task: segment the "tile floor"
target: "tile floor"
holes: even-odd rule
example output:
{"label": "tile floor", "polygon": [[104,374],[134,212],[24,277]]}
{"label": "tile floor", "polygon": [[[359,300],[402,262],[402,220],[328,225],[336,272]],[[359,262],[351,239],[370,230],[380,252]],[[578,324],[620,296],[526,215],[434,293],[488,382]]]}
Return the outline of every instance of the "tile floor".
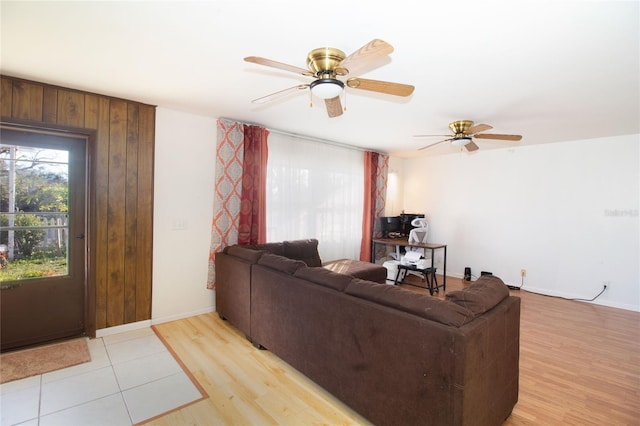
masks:
{"label": "tile floor", "polygon": [[51,425],[114,425],[118,426],[135,424],[201,398],[200,392],[150,327],[89,340],[91,362],[0,385],[1,426],[18,425],[40,426]]}

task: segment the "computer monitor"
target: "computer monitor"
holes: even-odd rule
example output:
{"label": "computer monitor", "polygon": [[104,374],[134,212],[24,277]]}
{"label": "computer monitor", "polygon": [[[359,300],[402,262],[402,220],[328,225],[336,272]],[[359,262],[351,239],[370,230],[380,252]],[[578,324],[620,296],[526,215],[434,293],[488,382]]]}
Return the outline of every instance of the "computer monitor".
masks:
{"label": "computer monitor", "polygon": [[391,217],[380,217],[382,233],[385,238],[394,237],[394,236],[398,237],[401,235],[402,231],[400,216],[395,216]]}

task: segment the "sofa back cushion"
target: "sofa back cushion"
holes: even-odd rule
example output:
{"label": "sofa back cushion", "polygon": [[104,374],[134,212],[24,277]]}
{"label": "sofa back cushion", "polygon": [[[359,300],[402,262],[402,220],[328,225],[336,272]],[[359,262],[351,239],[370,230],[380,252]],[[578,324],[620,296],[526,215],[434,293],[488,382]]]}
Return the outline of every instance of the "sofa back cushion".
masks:
{"label": "sofa back cushion", "polygon": [[463,290],[447,292],[446,300],[450,301],[469,310],[476,316],[480,315],[491,309],[509,296],[508,288],[500,278],[490,275],[484,275]]}
{"label": "sofa back cushion", "polygon": [[306,267],[306,265],[303,261],[291,259],[281,256],[270,253],[264,253],[260,258],[257,263],[264,266],[286,273],[290,275],[294,274],[298,269],[302,267]]}
{"label": "sofa back cushion", "polygon": [[248,248],[246,246],[234,245],[223,248],[224,253],[233,256],[243,259],[251,263],[256,263],[264,252]]}
{"label": "sofa back cushion", "polygon": [[242,246],[250,249],[257,250],[266,252],[282,256],[284,256],[284,246],[283,242],[271,242],[273,243],[256,244],[252,245],[248,245]]}
{"label": "sofa back cushion", "polygon": [[322,266],[321,258],[320,258],[318,250],[318,239],[306,239],[304,240],[284,241],[283,244],[284,252],[284,256],[291,259],[300,260],[310,267],[317,267]]}
{"label": "sofa back cushion", "polygon": [[332,288],[338,291],[343,291],[351,281],[354,278],[350,275],[338,273],[322,267],[308,267],[306,268],[300,268],[295,272],[294,276],[326,287]]}
{"label": "sofa back cushion", "polygon": [[380,284],[355,278],[349,283],[344,292],[353,296],[368,300],[396,309],[447,325],[458,327],[462,326],[473,318],[473,314],[468,309],[449,301],[439,299],[426,294],[404,289],[400,287],[384,284]]}

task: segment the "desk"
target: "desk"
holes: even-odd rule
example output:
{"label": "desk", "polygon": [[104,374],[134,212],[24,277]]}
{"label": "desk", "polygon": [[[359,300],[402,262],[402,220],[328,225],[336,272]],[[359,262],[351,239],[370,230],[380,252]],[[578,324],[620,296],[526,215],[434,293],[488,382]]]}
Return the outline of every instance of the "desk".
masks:
{"label": "desk", "polygon": [[444,250],[443,265],[443,283],[442,288],[446,291],[446,273],[447,251],[447,244],[427,243],[409,243],[407,238],[377,238],[379,239],[372,239],[371,262],[375,263],[376,246],[379,244],[386,245],[394,245],[396,248],[397,260],[400,260],[400,247],[411,247],[422,248],[426,250],[431,250],[431,268],[434,267],[435,250],[441,249]]}

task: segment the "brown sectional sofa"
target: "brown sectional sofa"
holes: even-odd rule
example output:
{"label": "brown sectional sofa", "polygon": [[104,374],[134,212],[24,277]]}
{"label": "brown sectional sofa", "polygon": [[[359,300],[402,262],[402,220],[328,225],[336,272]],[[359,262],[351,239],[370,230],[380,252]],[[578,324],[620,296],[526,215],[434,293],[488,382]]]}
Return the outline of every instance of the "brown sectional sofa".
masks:
{"label": "brown sectional sofa", "polygon": [[376,282],[385,283],[387,270],[382,266],[356,260],[342,259],[323,262],[319,256],[317,239],[300,240],[268,243],[257,245],[236,245],[225,247],[222,252],[216,254],[216,310],[220,316],[226,319],[241,331],[251,340],[250,321],[251,312],[250,307],[251,265],[255,264],[263,253],[269,253],[301,261],[309,267],[317,267],[322,266],[333,271]]}
{"label": "brown sectional sofa", "polygon": [[[287,258],[284,241],[281,253],[242,246],[229,247],[216,255],[216,305],[219,315],[244,332],[254,345],[266,348],[327,390],[376,425],[499,425],[509,416],[518,398],[520,299],[510,295],[504,283],[495,276],[484,276],[461,291],[448,291],[447,301],[396,286],[372,282],[317,265],[319,257],[295,255]],[[290,243],[288,248],[313,246],[314,239]],[[311,266],[299,257],[303,257],[317,266]]]}

